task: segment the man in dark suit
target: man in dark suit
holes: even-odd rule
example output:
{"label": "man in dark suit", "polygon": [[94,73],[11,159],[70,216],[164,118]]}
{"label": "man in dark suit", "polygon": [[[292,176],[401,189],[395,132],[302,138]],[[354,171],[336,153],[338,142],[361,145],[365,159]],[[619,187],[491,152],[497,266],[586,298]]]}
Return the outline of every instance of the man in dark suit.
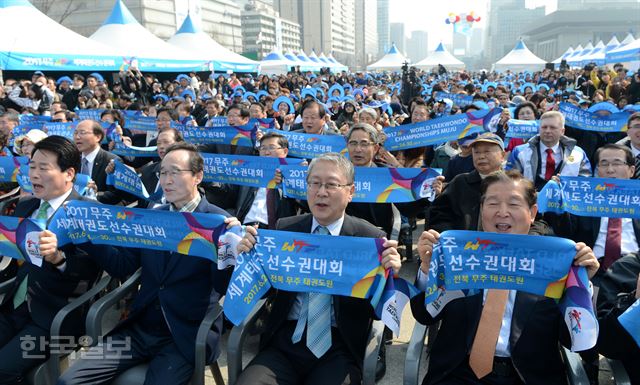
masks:
{"label": "man in dark suit", "polygon": [[640,179],[640,112],[635,112],[628,118],[627,127],[627,137],[617,142],[619,144],[623,144],[630,148],[634,157],[635,166],[635,170],[634,174],[633,179]]}
{"label": "man in dark suit", "polygon": [[[81,287],[90,287],[98,278],[99,268],[84,249],[70,245],[58,249],[55,234],[45,229],[39,236],[39,251],[30,252],[29,259],[20,266],[14,285],[4,298],[0,307],[0,384],[15,384],[21,382],[25,373],[46,359],[51,324],[57,312],[67,304],[70,298],[81,294]],[[67,201],[81,198],[73,189],[73,181],[80,166],[80,153],[72,142],[60,136],[50,136],[35,144],[29,171],[29,176],[33,186],[34,195],[21,199],[14,212],[14,216],[50,221],[54,213]],[[78,314],[64,324],[62,335],[79,337],[84,319]],[[22,345],[29,340],[33,342],[30,350]]]}
{"label": "man in dark suit", "polygon": [[[271,290],[268,294],[272,307],[266,321],[266,332],[262,334],[260,351],[238,378],[238,384],[336,384],[360,384],[362,376],[362,364],[367,339],[375,313],[367,300],[340,296],[327,296],[323,298],[331,315],[331,328],[327,319],[325,332],[319,340],[331,340],[320,349],[305,337],[309,326],[305,312],[305,302],[311,315],[310,294],[276,290]],[[312,160],[307,177],[307,197],[311,214],[280,219],[276,229],[287,231],[361,237],[384,237],[384,233],[365,221],[345,215],[345,208],[352,198],[354,191],[354,172],[352,164],[340,154],[328,153]],[[396,274],[400,267],[400,257],[396,249],[397,242],[388,240],[383,244],[382,265],[386,268],[392,268]],[[248,252],[255,243],[255,237],[259,231],[252,227],[247,227],[247,233],[239,245],[238,252]]]}
{"label": "man in dark suit", "polygon": [[105,135],[103,128],[97,121],[91,120],[82,120],[77,126],[74,132],[74,141],[78,149],[82,155],[80,173],[90,176],[92,182],[87,186],[95,190],[98,202],[109,204],[116,204],[122,201],[124,195],[116,191],[112,186],[108,186],[106,182],[107,174],[105,169],[111,160],[120,159],[119,157],[102,149],[100,144]]}
{"label": "man in dark suit", "polygon": [[[111,248],[111,252],[94,256],[110,275],[125,277],[142,268],[141,286],[132,306],[129,317],[115,328],[113,332],[88,354],[109,351],[113,353],[99,360],[90,358],[78,360],[61,378],[58,384],[86,384],[107,383],[127,369],[145,362],[150,363],[144,384],[187,384],[193,373],[195,357],[195,345],[198,328],[208,309],[226,292],[231,270],[219,270],[217,264],[206,259],[173,253],[144,249]],[[194,145],[178,142],[168,149],[161,163],[160,180],[168,204],[157,209],[184,212],[201,212],[227,216],[225,222],[229,226],[239,225],[238,221],[216,206],[210,204],[200,196],[197,188],[203,177],[203,160]],[[219,353],[218,343],[222,328],[222,319],[218,319],[208,337],[208,362],[213,361]],[[126,351],[109,350],[111,346],[120,346],[130,340],[130,349]]]}
{"label": "man in dark suit", "polygon": [[[544,217],[552,226],[558,236],[569,238],[577,242],[583,242],[593,249],[596,257],[600,259],[601,267],[601,272],[606,271],[610,265],[622,255],[639,252],[638,241],[640,237],[640,220],[627,218],[588,217],[572,215],[567,213],[562,215],[547,213]],[[596,151],[597,175],[601,178],[630,179],[635,174],[635,162],[632,152],[628,147],[618,144],[607,144]]]}
{"label": "man in dark suit", "polygon": [[[280,189],[272,189],[235,185],[230,185],[230,194],[237,197],[235,208],[235,215],[244,225],[256,225],[260,228],[264,228],[275,229],[275,225],[278,219],[291,216],[296,214],[296,203],[294,199],[284,197]],[[286,158],[288,151],[288,140],[283,135],[276,133],[267,133],[262,137],[259,148],[260,156],[276,158]],[[281,178],[279,171],[277,177]]]}
{"label": "man in dark suit", "polygon": [[288,131],[322,135],[339,135],[339,133],[329,128],[326,123],[327,115],[324,105],[314,100],[309,100],[304,102],[301,108],[300,116],[302,120],[300,123],[293,124],[294,116],[292,115],[287,115],[284,120],[283,130]]}
{"label": "man in dark suit", "polygon": [[[157,151],[160,161],[151,163],[143,167],[140,172],[141,176],[141,180],[149,194],[155,192],[159,185],[159,174],[161,165],[161,161],[164,157],[168,148],[172,145],[179,142],[185,142],[181,132],[174,128],[169,128],[159,133],[157,139]],[[144,207],[148,207],[147,202],[145,202],[139,206]]]}
{"label": "man in dark suit", "polygon": [[[419,323],[431,325],[442,320],[430,357],[429,370],[423,384],[524,384],[566,384],[564,365],[558,350],[558,343],[569,344],[569,334],[555,300],[519,291],[488,289],[479,294],[459,297],[445,295],[428,306],[424,304],[424,292],[411,300],[412,313]],[[528,234],[537,212],[535,185],[516,171],[500,172],[485,177],[482,184],[481,219],[483,231],[498,233]],[[417,279],[417,287],[424,290],[430,267],[432,250],[441,235],[432,229],[421,234],[418,244],[421,263]],[[577,243],[574,265],[586,266],[590,279],[600,267],[591,249],[583,243]],[[487,323],[493,324],[493,333],[484,333]],[[489,315],[495,308],[494,317]]]}

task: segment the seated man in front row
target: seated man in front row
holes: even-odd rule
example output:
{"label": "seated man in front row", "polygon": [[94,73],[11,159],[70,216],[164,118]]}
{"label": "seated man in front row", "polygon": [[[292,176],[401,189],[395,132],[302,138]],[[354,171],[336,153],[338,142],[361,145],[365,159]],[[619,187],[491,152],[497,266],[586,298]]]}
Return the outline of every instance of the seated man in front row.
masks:
{"label": "seated man in front row", "polygon": [[[111,275],[120,278],[133,274],[138,268],[142,269],[141,284],[132,306],[129,317],[118,325],[97,347],[91,348],[86,357],[78,360],[60,378],[57,384],[106,384],[131,367],[144,363],[149,364],[144,384],[165,384],[170,385],[187,384],[192,377],[194,369],[196,336],[200,325],[209,307],[225,294],[232,270],[218,270],[217,264],[207,259],[151,249],[109,248],[103,253],[94,255],[95,260]],[[160,165],[159,180],[168,205],[160,206],[156,210],[207,213],[225,215],[228,227],[241,224],[221,209],[207,202],[198,192],[198,186],[202,180],[204,162],[196,147],[188,143],[180,142],[168,147]],[[220,352],[218,342],[222,328],[222,319],[218,318],[208,336],[207,362],[212,362]],[[128,349],[118,349],[124,346]]]}
{"label": "seated man in front row", "polygon": [[[564,365],[559,353],[558,341],[568,346],[570,338],[561,313],[554,299],[519,291],[490,289],[483,291],[483,295],[472,295],[441,302],[437,308],[432,304],[425,306],[423,293],[411,299],[411,306],[414,317],[422,324],[432,324],[442,321],[430,358],[429,370],[423,384],[531,384],[550,385],[567,383]],[[528,234],[537,212],[536,195],[534,184],[516,171],[499,171],[484,178],[481,190],[481,218],[483,230],[487,232],[518,234]],[[433,229],[422,233],[417,247],[422,261],[416,282],[419,289],[425,289],[434,244],[441,235]],[[574,264],[586,267],[590,279],[598,271],[599,264],[591,249],[583,243],[577,243]],[[482,332],[488,324],[484,321],[493,321],[493,338]]]}
{"label": "seated man in front row", "polygon": [[[268,294],[273,305],[266,322],[266,332],[261,335],[260,351],[238,378],[238,385],[281,384],[315,384],[322,385],[345,384],[360,384],[362,379],[362,366],[367,339],[375,313],[368,300],[341,296],[271,290]],[[339,154],[329,153],[312,160],[307,175],[307,198],[311,214],[280,219],[275,227],[279,230],[306,233],[316,233],[335,236],[384,237],[384,233],[366,221],[345,215],[345,210],[354,193],[354,168],[349,160]],[[307,339],[307,331],[310,326],[306,319],[314,319],[312,310],[319,307],[311,304],[310,299],[326,306],[331,315],[325,319],[324,333],[319,333],[317,339]],[[396,249],[397,242],[388,240],[383,244],[382,265],[386,268],[392,268],[396,274],[401,266],[400,257]],[[248,225],[247,233],[238,246],[239,252],[246,252],[253,248],[258,231]],[[305,307],[309,309],[309,317],[303,313]]]}

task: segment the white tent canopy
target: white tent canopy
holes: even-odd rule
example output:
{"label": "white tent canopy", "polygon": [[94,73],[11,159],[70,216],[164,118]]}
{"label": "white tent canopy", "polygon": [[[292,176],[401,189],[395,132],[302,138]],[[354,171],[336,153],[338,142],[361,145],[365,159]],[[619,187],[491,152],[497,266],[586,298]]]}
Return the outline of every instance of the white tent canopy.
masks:
{"label": "white tent canopy", "polygon": [[334,63],[334,67],[336,71],[348,71],[348,67],[340,63],[334,58],[332,53],[328,56],[328,60],[332,63]]}
{"label": "white tent canopy", "polygon": [[553,63],[558,65],[564,60],[571,55],[574,51],[572,47],[569,47],[565,53],[563,54],[558,58],[553,61]]}
{"label": "white tent canopy", "polygon": [[594,48],[594,47],[591,41],[589,41],[589,43],[585,46],[583,50],[574,55],[573,55],[569,58],[568,63],[573,66],[579,67],[582,63],[582,59],[591,52]]}
{"label": "white tent canopy", "polygon": [[194,53],[198,53],[205,60],[209,60],[213,61],[213,69],[218,71],[223,70],[232,70],[236,72],[255,72],[259,63],[229,50],[218,43],[193,23],[190,13],[188,14],[179,30],[167,42],[173,46]]}
{"label": "white tent canopy", "polygon": [[542,59],[538,57],[530,51],[522,40],[520,39],[512,51],[511,51],[501,59],[494,64],[494,69],[499,72],[510,70],[513,72],[531,71],[532,72],[544,69],[546,62]]}
{"label": "white tent canopy", "polygon": [[289,59],[284,56],[281,52],[273,51],[264,57],[260,63],[260,74],[273,74],[277,75],[282,74],[286,74],[293,66],[300,65],[296,62],[293,62]]}
{"label": "white tent canopy", "polygon": [[383,56],[380,60],[367,66],[367,70],[376,71],[376,70],[381,71],[387,70],[394,71],[399,71],[405,62],[409,62],[407,58],[399,52],[394,43],[385,56]]}
{"label": "white tent canopy", "polygon": [[600,64],[596,63],[598,65],[604,64],[604,51],[605,47],[604,43],[601,39],[593,49],[582,56],[581,61],[581,65],[585,65],[589,63],[594,62],[600,61]]}
{"label": "white tent canopy", "polygon": [[624,66],[631,70],[635,70],[640,67],[640,38],[632,42],[621,46],[611,51],[606,54],[606,63],[628,63]]}
{"label": "white tent canopy", "polygon": [[465,65],[463,62],[456,58],[449,52],[445,48],[442,42],[440,42],[435,51],[424,59],[415,64],[416,67],[427,70],[439,65],[439,64],[443,65],[447,69],[453,69],[455,70],[464,69]]}
{"label": "white tent canopy", "polygon": [[9,70],[51,70],[90,71],[97,70],[114,71],[119,69],[121,60],[118,51],[98,42],[93,41],[74,32],[57,23],[38,10],[26,0],[1,0],[0,5],[0,24],[2,28],[2,38],[0,38],[0,69]]}
{"label": "white tent canopy", "polygon": [[209,63],[199,54],[195,54],[170,44],[157,37],[138,23],[131,13],[121,0],[117,0],[110,15],[99,29],[91,35],[90,39],[112,47],[120,52],[122,56],[130,58],[132,65],[134,58],[138,60],[138,67],[142,69],[163,71],[198,70],[209,70]]}

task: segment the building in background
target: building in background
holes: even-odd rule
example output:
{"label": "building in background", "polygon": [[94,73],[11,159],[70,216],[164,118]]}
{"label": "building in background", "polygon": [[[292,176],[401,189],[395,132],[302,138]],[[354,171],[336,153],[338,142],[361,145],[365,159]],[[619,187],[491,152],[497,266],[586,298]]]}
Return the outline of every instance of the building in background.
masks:
{"label": "building in background", "polygon": [[355,0],[308,1],[304,0],[273,0],[274,9],[284,18],[301,25],[302,47],[308,55],[313,50],[319,55],[322,51],[327,55],[333,54],[336,60],[348,66],[353,67],[356,61],[355,49]]}
{"label": "building in background", "polygon": [[543,18],[545,14],[545,7],[540,7],[533,9],[527,9],[525,5],[526,0],[493,0],[490,1],[486,24],[487,26],[486,30],[487,36],[485,40],[485,57],[488,62],[493,63],[501,58],[513,49],[520,38],[524,38],[526,44],[530,47],[529,42],[523,34],[528,24],[537,19]]}
{"label": "building in background", "polygon": [[245,1],[241,13],[242,39],[245,57],[246,56],[255,60],[260,60],[274,50],[278,50],[284,53],[288,51],[299,51],[301,47],[301,36],[300,25],[294,22],[281,18],[278,13],[274,9],[272,3],[258,0],[251,0]]}
{"label": "building in background", "polygon": [[404,23],[390,23],[390,43],[395,45],[398,50],[404,55],[406,56],[406,40],[405,27]]}
{"label": "building in background", "polygon": [[389,0],[377,0],[377,22],[378,44],[378,57],[382,57],[389,49],[391,45],[390,36],[389,8]]}
{"label": "building in background", "polygon": [[640,3],[631,1],[617,1],[605,2],[589,0],[564,0],[558,2],[558,10],[528,24],[523,32],[527,39],[528,48],[543,60],[552,61],[559,57],[570,47],[574,48],[580,44],[584,47],[591,41],[594,46],[601,40],[606,44],[615,34],[620,42],[632,30],[637,32],[640,25]]}
{"label": "building in background", "polygon": [[412,31],[410,37],[407,41],[407,56],[411,61],[411,63],[416,63],[420,61],[428,56],[428,31]]}
{"label": "building in background", "polygon": [[378,39],[377,26],[378,28],[377,15],[378,5],[376,0],[355,0],[355,57],[356,69],[362,70],[369,64],[377,59],[378,51]]}
{"label": "building in background", "polygon": [[[166,40],[173,36],[189,12],[194,22],[200,24],[204,32],[208,34],[216,41],[227,48],[238,53],[242,52],[241,21],[241,10],[238,4],[232,0],[192,0],[188,2],[184,0],[122,0],[124,4],[142,26],[160,38]],[[110,14],[114,4],[112,1],[96,0],[75,1],[71,0],[32,0],[33,5],[55,21],[80,34],[88,37],[100,27]]]}

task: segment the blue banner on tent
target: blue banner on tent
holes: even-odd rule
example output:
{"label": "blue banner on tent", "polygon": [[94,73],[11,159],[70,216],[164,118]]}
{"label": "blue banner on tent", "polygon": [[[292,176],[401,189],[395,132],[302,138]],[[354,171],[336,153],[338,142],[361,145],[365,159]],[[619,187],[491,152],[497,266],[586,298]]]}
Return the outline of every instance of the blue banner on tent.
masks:
{"label": "blue banner on tent", "polygon": [[590,112],[582,109],[570,103],[562,102],[559,106],[559,110],[565,117],[566,125],[572,127],[583,130],[601,132],[621,132],[627,130],[627,122],[629,115],[628,111],[615,113],[605,116]]}
{"label": "blue banner on tent", "polygon": [[626,218],[640,218],[640,180],[629,179],[569,177],[562,176],[560,184],[549,180],[538,195],[538,208],[540,212],[551,212],[561,214],[565,212],[580,216]]}
{"label": "blue banner on tent", "polygon": [[[439,169],[404,168],[364,167],[355,167],[355,173],[353,202],[384,203],[391,203],[412,202],[424,198],[432,200],[436,197],[432,187],[433,182],[440,173]],[[307,187],[306,183],[307,173],[307,166],[280,166],[283,176],[283,191],[285,196],[303,200],[307,200]]]}

